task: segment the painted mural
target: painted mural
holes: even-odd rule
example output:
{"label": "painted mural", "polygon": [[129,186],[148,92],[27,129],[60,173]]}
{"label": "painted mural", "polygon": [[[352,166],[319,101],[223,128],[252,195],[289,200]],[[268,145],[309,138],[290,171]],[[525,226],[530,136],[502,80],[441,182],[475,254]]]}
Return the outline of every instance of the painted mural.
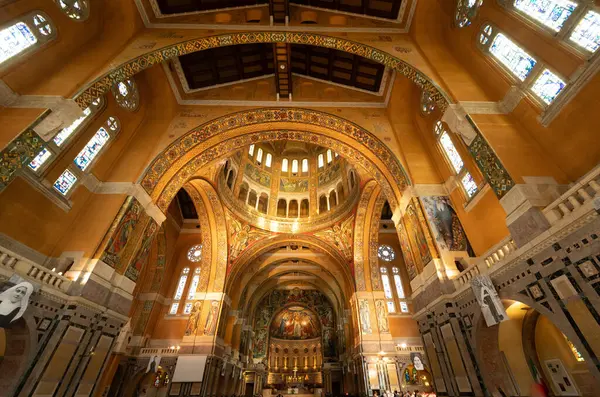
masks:
{"label": "painted mural", "polygon": [[422,267],[426,266],[432,259],[432,256],[428,246],[427,240],[422,228],[417,211],[420,211],[420,207],[419,203],[411,200],[411,203],[407,206],[405,216],[405,224],[410,242],[414,253],[420,255],[418,256]]}
{"label": "painted mural", "polygon": [[[254,319],[254,335],[252,346],[253,358],[258,359],[266,357],[268,344],[269,331],[274,332],[274,335],[290,335],[290,338],[308,339],[308,336],[302,337],[303,333],[310,336],[311,327],[317,332],[314,337],[321,335],[324,357],[332,358],[336,356],[337,348],[337,342],[335,330],[336,324],[333,308],[329,300],[322,292],[315,290],[302,290],[298,288],[292,289],[277,289],[264,296],[258,306]],[[295,312],[313,313],[311,319],[314,326],[308,327],[303,331],[295,326]],[[283,330],[278,330],[282,325],[281,320],[284,315],[287,315]],[[291,321],[295,327],[286,328],[286,323]],[[309,321],[305,318],[299,322],[302,327],[302,321]],[[282,307],[286,310],[281,311]]]}
{"label": "painted mural", "polygon": [[282,310],[275,316],[271,322],[270,331],[270,335],[275,338],[293,340],[299,340],[310,339],[318,337],[320,333],[317,319],[315,313],[301,306],[292,306]]}
{"label": "painted mural", "polygon": [[279,189],[283,192],[304,192],[308,191],[309,183],[308,179],[300,179],[284,178],[280,178],[280,185]]}
{"label": "painted mural", "polygon": [[245,171],[245,175],[255,182],[265,187],[271,187],[271,174],[262,171],[255,167],[250,164],[246,164]]}
{"label": "painted mural", "polygon": [[402,218],[397,226],[398,235],[401,248],[404,260],[407,270],[409,278],[411,281],[415,278],[417,274],[417,270],[411,249],[409,240],[407,232],[403,222]]}
{"label": "painted mural", "polygon": [[147,260],[153,240],[156,235],[158,227],[157,223],[153,220],[150,220],[150,222],[146,228],[143,235],[142,242],[134,261],[130,264],[125,273],[125,276],[135,282],[138,278],[141,272],[143,267]]}
{"label": "painted mural", "polygon": [[472,250],[465,232],[449,197],[445,196],[430,196],[421,198],[429,221],[432,226],[432,231],[435,238],[441,248],[451,251],[467,251],[471,254]]}
{"label": "painted mural", "polygon": [[324,171],[318,174],[318,185],[320,186],[328,184],[331,181],[337,176],[340,170],[340,161],[336,162],[331,166],[325,167]]}
{"label": "painted mural", "polygon": [[117,268],[120,262],[121,255],[125,247],[134,228],[137,223],[142,212],[142,207],[138,201],[133,197],[129,197],[125,202],[123,206],[124,210],[116,227],[111,227],[108,232],[111,236],[107,244],[105,249],[100,258],[104,262],[113,268]]}

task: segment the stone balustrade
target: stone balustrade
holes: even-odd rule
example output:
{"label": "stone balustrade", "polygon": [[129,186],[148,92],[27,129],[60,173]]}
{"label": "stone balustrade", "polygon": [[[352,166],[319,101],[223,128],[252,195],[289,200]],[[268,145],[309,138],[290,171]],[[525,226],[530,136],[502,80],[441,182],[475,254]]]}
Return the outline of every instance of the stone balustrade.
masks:
{"label": "stone balustrade", "polygon": [[566,192],[559,198],[545,208],[542,212],[552,226],[565,218],[573,217],[577,219],[579,214],[583,214],[594,207],[594,200],[600,200],[600,165],[598,165],[576,183]]}
{"label": "stone balustrade", "polygon": [[0,268],[15,272],[26,279],[30,279],[44,286],[49,286],[57,289],[63,292],[67,292],[72,282],[71,280],[49,269],[35,263],[5,248],[0,246]]}

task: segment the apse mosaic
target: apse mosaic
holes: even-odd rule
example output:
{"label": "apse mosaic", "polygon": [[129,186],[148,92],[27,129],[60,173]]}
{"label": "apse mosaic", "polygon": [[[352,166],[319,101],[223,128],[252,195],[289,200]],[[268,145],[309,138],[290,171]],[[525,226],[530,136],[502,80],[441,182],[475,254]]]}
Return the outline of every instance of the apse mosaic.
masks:
{"label": "apse mosaic", "polygon": [[312,311],[308,310],[301,306],[291,306],[276,314],[271,323],[270,330],[270,335],[275,338],[293,340],[299,340],[310,339],[318,337],[320,333],[318,323],[316,316]]}
{"label": "apse mosaic", "polygon": [[337,347],[335,328],[335,320],[333,308],[329,300],[322,292],[315,290],[306,290],[295,288],[285,290],[277,289],[264,296],[258,305],[254,318],[254,335],[252,349],[253,357],[258,359],[266,357],[268,344],[268,339],[270,335],[277,338],[302,340],[321,336],[324,357],[336,357]]}

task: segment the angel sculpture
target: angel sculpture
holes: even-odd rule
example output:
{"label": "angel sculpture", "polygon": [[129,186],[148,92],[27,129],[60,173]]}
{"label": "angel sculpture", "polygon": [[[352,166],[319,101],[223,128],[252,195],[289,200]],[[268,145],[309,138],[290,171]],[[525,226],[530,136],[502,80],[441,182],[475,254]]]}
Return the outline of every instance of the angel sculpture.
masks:
{"label": "angel sculpture", "polygon": [[229,257],[231,261],[235,260],[244,249],[249,245],[267,235],[268,233],[255,229],[253,229],[247,224],[243,225],[237,220],[231,217],[229,220],[229,225],[231,226],[230,239],[231,240]]}

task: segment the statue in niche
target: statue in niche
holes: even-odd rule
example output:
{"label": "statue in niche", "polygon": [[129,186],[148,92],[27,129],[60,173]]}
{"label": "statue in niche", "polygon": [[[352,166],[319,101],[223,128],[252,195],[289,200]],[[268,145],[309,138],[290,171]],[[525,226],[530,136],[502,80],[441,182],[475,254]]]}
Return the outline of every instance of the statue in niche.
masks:
{"label": "statue in niche", "polygon": [[389,326],[385,304],[384,300],[377,300],[375,302],[377,319],[378,323],[379,331],[382,333],[389,333]]}
{"label": "statue in niche", "polygon": [[369,311],[368,300],[364,299],[360,299],[362,300],[359,300],[359,309],[361,324],[361,329],[363,334],[371,334],[372,330],[370,326],[370,316]]}
{"label": "statue in niche", "polygon": [[203,301],[199,300],[199,301],[194,302],[186,328],[185,334],[186,336],[195,335],[197,331],[198,327],[198,323],[200,318],[202,306]]}
{"label": "statue in niche", "polygon": [[211,301],[211,307],[205,325],[204,334],[211,336],[215,334],[217,322],[218,322],[218,317],[219,301]]}
{"label": "statue in niche", "polygon": [[509,318],[497,293],[491,279],[488,275],[478,275],[471,280],[471,287],[480,306],[488,328]]}

